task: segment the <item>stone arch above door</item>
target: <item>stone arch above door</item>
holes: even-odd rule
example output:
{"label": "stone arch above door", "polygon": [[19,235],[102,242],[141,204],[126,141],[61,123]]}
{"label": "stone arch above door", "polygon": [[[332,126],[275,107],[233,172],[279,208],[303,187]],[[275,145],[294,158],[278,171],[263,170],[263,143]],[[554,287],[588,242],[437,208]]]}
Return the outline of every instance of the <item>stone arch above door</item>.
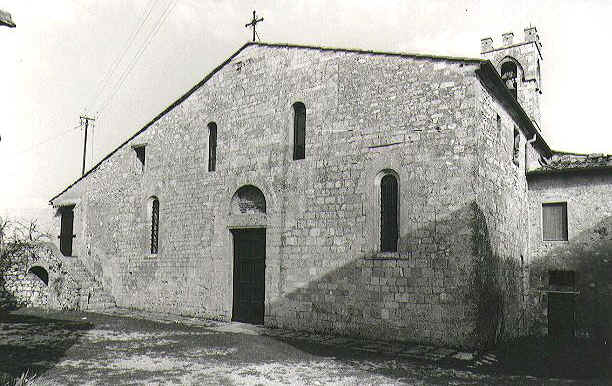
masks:
{"label": "stone arch above door", "polygon": [[237,190],[232,197],[230,206],[232,215],[251,214],[249,215],[266,214],[266,200],[262,191],[254,185],[244,185]]}

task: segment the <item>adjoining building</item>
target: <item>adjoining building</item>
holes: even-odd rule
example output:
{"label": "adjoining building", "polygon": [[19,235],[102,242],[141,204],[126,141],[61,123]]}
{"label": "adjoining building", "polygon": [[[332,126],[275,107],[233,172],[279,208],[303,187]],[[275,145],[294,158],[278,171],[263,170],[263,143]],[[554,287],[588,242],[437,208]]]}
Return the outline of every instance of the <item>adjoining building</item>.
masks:
{"label": "adjoining building", "polygon": [[[569,200],[571,190],[558,175],[545,173],[559,157],[548,146],[540,130],[540,109],[542,48],[535,27],[525,29],[525,40],[514,44],[512,34],[505,34],[503,47],[494,49],[491,39],[482,39],[483,59],[395,53],[282,44],[247,43],[191,89],[71,185],[49,201],[57,211],[58,246],[63,254],[79,261],[120,306],[306,330],[468,347],[489,345],[539,330],[557,331],[536,323],[550,306],[552,288],[540,284],[532,266],[544,267],[539,272],[581,269],[548,258],[559,242],[545,240],[560,231],[557,223],[540,226],[540,215],[560,217],[564,201],[568,229],[562,247],[569,246],[591,226],[606,228],[597,234],[610,235],[610,173],[594,178],[580,176],[591,168],[575,172],[585,195],[594,194],[606,202],[594,209],[580,200]],[[579,223],[586,229],[575,230],[573,216],[588,209],[589,221]],[[583,279],[577,272],[573,284]],[[609,242],[600,253],[609,253]]]}

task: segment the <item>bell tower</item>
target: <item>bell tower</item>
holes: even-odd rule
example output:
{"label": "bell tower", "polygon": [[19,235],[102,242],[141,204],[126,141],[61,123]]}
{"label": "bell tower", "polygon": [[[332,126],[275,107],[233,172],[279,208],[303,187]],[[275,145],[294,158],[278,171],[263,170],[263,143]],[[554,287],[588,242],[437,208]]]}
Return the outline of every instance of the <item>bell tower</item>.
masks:
{"label": "bell tower", "polygon": [[510,32],[502,34],[501,47],[494,47],[492,38],[488,37],[481,39],[481,57],[490,60],[497,70],[510,92],[518,101],[537,128],[541,131],[540,102],[540,95],[542,94],[541,63],[543,59],[542,47],[536,27],[529,27],[524,29],[524,40],[515,42],[514,33]]}

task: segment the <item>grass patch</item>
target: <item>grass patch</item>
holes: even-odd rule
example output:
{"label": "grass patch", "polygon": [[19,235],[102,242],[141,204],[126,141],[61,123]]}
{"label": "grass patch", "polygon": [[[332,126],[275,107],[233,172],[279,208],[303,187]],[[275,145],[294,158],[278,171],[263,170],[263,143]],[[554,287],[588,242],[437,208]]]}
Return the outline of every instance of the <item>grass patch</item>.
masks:
{"label": "grass patch", "polygon": [[11,376],[15,381],[27,382],[18,384],[27,384],[33,374],[41,374],[54,366],[65,354],[68,349],[75,344],[84,333],[93,327],[92,323],[55,319],[42,318],[37,316],[8,313],[1,313],[0,318],[0,372],[3,375],[2,382],[6,382]]}

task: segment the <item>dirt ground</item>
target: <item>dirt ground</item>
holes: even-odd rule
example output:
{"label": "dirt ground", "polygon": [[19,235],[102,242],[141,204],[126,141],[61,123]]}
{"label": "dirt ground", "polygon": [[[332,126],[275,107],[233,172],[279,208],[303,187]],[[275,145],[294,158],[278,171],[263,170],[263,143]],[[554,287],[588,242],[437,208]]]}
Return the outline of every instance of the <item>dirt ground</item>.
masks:
{"label": "dirt ground", "polygon": [[312,339],[298,339],[299,335],[285,334],[246,324],[203,321],[192,323],[185,320],[146,320],[128,315],[121,316],[71,312],[63,313],[32,309],[24,309],[7,314],[0,314],[0,372],[16,378],[26,370],[37,375],[32,385],[110,385],[119,384],[174,385],[421,385],[498,385],[609,384],[606,378],[596,378],[577,380],[548,378],[498,373],[494,368],[476,367],[471,361],[449,360],[422,360],[349,347],[336,340],[337,344],[324,344]]}

